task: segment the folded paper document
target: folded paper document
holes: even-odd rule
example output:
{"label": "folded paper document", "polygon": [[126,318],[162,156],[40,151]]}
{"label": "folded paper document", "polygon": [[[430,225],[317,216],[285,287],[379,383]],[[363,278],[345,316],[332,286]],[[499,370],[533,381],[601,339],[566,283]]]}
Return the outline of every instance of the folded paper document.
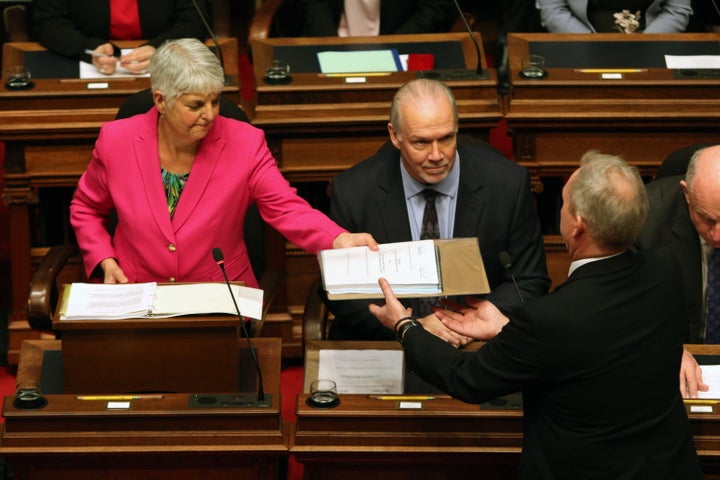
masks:
{"label": "folded paper document", "polygon": [[326,250],[320,251],[319,258],[323,284],[330,300],[374,298],[383,297],[377,281],[381,277],[388,279],[397,297],[419,297],[482,294],[490,291],[476,237],[452,239],[426,240],[381,244],[377,253],[366,247]]}
{"label": "folded paper document", "polygon": [[[156,318],[204,314],[219,314],[238,315],[226,283],[186,283],[160,284],[149,282],[130,284],[105,284],[75,283],[65,286],[59,313],[60,320],[121,319],[154,317]],[[260,319],[262,314],[263,290],[232,284],[231,288],[241,314],[246,317]]]}
{"label": "folded paper document", "polygon": [[325,74],[342,73],[361,73],[384,72],[394,72],[403,70],[402,64],[399,57],[397,50],[393,49],[381,50],[345,51],[326,51],[317,53],[318,60],[320,67],[320,71]]}

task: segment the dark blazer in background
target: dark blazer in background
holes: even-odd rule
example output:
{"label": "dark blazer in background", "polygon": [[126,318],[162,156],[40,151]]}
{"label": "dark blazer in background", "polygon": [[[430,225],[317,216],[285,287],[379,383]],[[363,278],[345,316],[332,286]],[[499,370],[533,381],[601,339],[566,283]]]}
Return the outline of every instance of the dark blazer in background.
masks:
{"label": "dark blazer in background", "polygon": [[405,356],[408,367],[426,380],[456,398],[471,403],[480,403],[520,389],[523,393],[524,427],[523,449],[519,479],[536,480],[609,480],[689,480],[702,478],[688,419],[678,386],[678,379],[684,336],[683,301],[676,293],[683,290],[678,262],[669,251],[631,252],[581,266],[550,295],[532,300],[510,312],[510,322],[499,334],[476,352],[458,350],[420,328],[411,328],[405,335]]}
{"label": "dark blazer in background", "polygon": [[[546,294],[550,284],[547,274],[543,242],[538,219],[531,193],[529,173],[526,169],[509,160],[491,147],[480,148],[460,139],[458,149],[460,160],[460,177],[453,237],[477,237],[492,293],[485,296],[504,312],[520,302],[511,280],[498,258],[501,251],[507,251],[513,262],[512,269],[525,298]],[[412,241],[409,219],[401,177],[399,150],[386,144],[378,153],[340,174],[333,181],[329,216],[348,231],[370,232],[379,243]],[[335,316],[330,329],[330,339],[394,339],[393,333],[368,312],[367,301],[328,302],[328,306]]]}
{"label": "dark blazer in background", "polygon": [[704,323],[703,298],[702,289],[703,283],[700,238],[689,216],[688,206],[679,183],[683,176],[672,176],[652,181],[647,185],[647,189],[650,206],[648,217],[637,241],[637,247],[641,250],[666,246],[673,250],[679,261],[682,269],[683,289],[686,302],[686,312],[687,326],[685,342],[690,343],[702,343]]}
{"label": "dark blazer in background", "polygon": [[[34,28],[37,39],[48,50],[67,56],[79,58],[83,56],[85,48],[93,50],[100,45],[109,41],[110,19],[109,0],[35,0],[34,9]],[[208,34],[193,5],[192,0],[138,0],[140,21],[143,38],[147,44],[157,48],[166,40],[191,37],[204,41]],[[210,22],[205,0],[196,0],[206,17]]]}
{"label": "dark blazer in background", "polygon": [[[458,14],[451,0],[381,0],[380,13],[380,35],[395,34],[439,33],[448,31]],[[305,23],[301,33],[305,36],[337,36],[338,27],[344,6],[344,0],[303,0],[304,17]]]}

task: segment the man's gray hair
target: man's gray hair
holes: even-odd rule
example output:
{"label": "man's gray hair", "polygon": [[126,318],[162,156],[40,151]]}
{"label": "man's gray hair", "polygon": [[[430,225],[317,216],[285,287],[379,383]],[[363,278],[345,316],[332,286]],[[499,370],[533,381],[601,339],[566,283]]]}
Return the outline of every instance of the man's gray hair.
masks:
{"label": "man's gray hair", "polygon": [[416,101],[428,97],[433,98],[441,96],[445,96],[450,104],[452,109],[454,122],[456,130],[459,122],[456,101],[452,91],[442,82],[435,80],[421,78],[412,80],[403,85],[396,93],[393,99],[390,112],[390,122],[397,132],[402,129],[402,123],[401,106],[406,101]]}
{"label": "man's gray hair", "polygon": [[636,168],[627,164],[623,159],[618,156],[589,151],[581,158],[581,166],[568,186],[569,209],[570,213],[582,217],[587,223],[589,233],[597,242],[605,247],[626,249],[632,246],[645,221],[649,206],[644,183]]}

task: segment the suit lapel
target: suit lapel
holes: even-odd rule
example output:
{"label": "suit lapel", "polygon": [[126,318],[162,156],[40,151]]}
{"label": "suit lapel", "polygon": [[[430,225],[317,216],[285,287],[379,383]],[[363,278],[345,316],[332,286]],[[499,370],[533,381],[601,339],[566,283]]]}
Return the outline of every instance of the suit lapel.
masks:
{"label": "suit lapel", "polygon": [[459,146],[458,150],[460,153],[460,179],[457,196],[453,236],[457,238],[476,236],[479,229],[479,225],[483,216],[487,201],[484,194],[483,184],[485,179],[481,168],[476,168],[477,162],[474,163],[467,161],[469,153],[466,153],[463,148]]}
{"label": "suit lapel", "polygon": [[167,237],[168,241],[173,241],[174,235],[167,207],[167,200],[162,181],[158,150],[157,126],[158,116],[158,111],[154,107],[145,115],[146,123],[133,137],[134,154],[147,200],[148,208],[151,212],[160,231]]}
{"label": "suit lapel", "polygon": [[387,242],[393,242],[406,241],[411,238],[410,226],[400,170],[399,162],[400,164],[399,153],[394,149],[390,150],[395,155],[389,155],[385,160],[387,174],[378,182],[376,201],[376,207],[383,226],[387,235]]}
{"label": "suit lapel", "polygon": [[221,136],[217,118],[211,129],[199,145],[192,167],[188,181],[181,195],[172,220],[172,225],[175,233],[181,228],[201,202],[202,197],[216,168],[225,143]]}

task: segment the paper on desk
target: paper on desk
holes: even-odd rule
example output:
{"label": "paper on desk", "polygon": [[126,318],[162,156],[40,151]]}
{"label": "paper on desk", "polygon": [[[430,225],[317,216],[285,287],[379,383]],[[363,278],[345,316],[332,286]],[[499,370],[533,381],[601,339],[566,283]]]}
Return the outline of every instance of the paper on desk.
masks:
{"label": "paper on desk", "polygon": [[[160,318],[187,315],[204,315],[219,314],[236,315],[236,310],[226,284],[222,282],[192,283],[186,284],[175,283],[158,285],[154,282],[142,283],[114,284],[74,283],[64,290],[60,316],[61,320],[118,319],[155,317]],[[247,318],[262,319],[263,290],[232,284],[231,288],[241,314]]]}
{"label": "paper on desk", "polygon": [[[197,312],[198,299],[201,299],[204,306],[204,314],[220,313],[235,314],[236,310],[229,291],[223,282],[212,283],[175,284],[161,287],[156,290],[153,306],[154,316],[171,315],[175,312]],[[237,285],[231,285],[232,291],[242,316],[260,320],[262,316],[263,296],[263,290]]]}
{"label": "paper on desk", "polygon": [[709,390],[705,392],[698,391],[698,398],[705,398],[720,399],[720,365],[700,365],[702,372],[702,376],[703,382],[709,386]]}
{"label": "paper on desk", "polygon": [[[149,72],[142,74],[136,74],[132,73],[128,70],[120,65],[120,61],[118,60],[115,74],[110,75],[102,74],[98,72],[96,67],[93,64],[82,61],[79,62],[80,76],[81,79],[97,79],[120,78],[125,78],[148,77],[150,76]],[[131,49],[122,49],[120,54],[124,55],[133,50]]]}
{"label": "paper on desk", "polygon": [[318,52],[317,55],[321,72],[325,74],[338,73],[361,73],[384,72],[393,72],[402,70],[402,65],[397,50],[393,49],[387,49],[385,50],[353,51],[330,51]]}
{"label": "paper on desk", "polygon": [[318,379],[335,380],[338,394],[402,394],[404,382],[404,359],[403,350],[363,349],[320,349],[319,354]]}
{"label": "paper on desk", "polygon": [[668,69],[711,69],[720,68],[720,56],[716,55],[665,55],[666,65]]}

